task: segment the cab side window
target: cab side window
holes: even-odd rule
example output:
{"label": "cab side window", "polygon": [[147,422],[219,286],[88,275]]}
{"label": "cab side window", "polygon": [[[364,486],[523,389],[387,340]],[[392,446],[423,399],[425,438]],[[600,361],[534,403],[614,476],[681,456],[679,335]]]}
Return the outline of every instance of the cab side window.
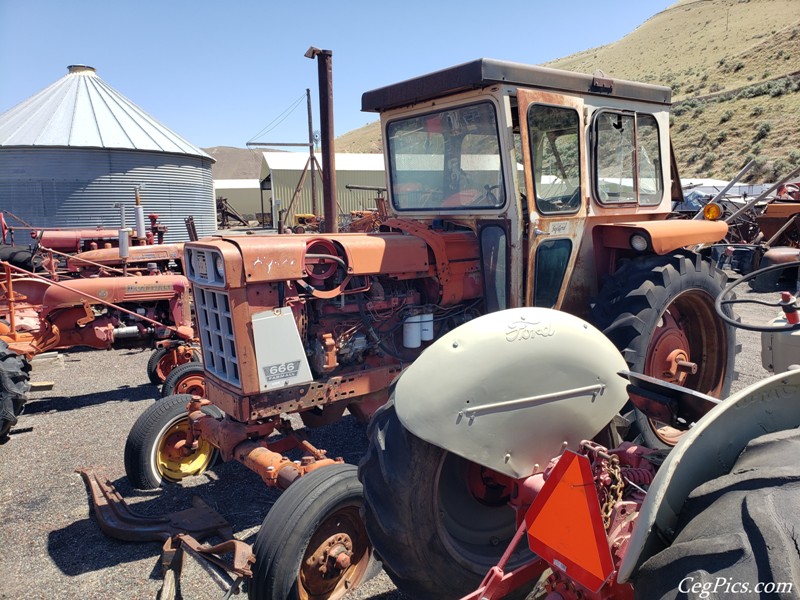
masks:
{"label": "cab side window", "polygon": [[653,115],[602,111],[596,117],[594,123],[595,156],[594,173],[595,196],[603,204],[628,203],[638,203],[644,205],[654,205],[660,203],[664,188],[661,162],[658,125]]}
{"label": "cab side window", "polygon": [[533,162],[533,171],[536,209],[542,215],[575,213],[580,209],[581,200],[579,125],[579,115],[573,108],[533,104],[528,107],[527,119],[530,142],[530,152]]}

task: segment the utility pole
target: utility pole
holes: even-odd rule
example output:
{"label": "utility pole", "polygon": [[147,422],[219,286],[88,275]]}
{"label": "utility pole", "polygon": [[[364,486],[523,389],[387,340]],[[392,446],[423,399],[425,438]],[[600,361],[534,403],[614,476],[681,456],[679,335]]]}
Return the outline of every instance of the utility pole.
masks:
{"label": "utility pole", "polygon": [[307,102],[308,124],[309,138],[310,160],[311,190],[312,214],[317,215],[317,208],[316,181],[315,175],[316,165],[314,142],[313,126],[312,107],[311,102],[310,89],[306,88]]}

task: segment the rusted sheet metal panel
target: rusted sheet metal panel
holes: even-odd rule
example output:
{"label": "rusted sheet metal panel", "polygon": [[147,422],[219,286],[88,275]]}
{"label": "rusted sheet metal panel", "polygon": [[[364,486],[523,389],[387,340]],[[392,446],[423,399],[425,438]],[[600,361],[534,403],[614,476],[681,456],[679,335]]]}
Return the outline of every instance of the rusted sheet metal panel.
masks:
{"label": "rusted sheet metal panel", "polygon": [[763,215],[757,218],[757,220],[768,218],[781,218],[786,219],[800,212],[800,204],[789,202],[773,202],[768,205]]}
{"label": "rusted sheet metal panel", "polygon": [[[114,229],[76,229],[74,230],[44,230],[39,233],[39,243],[44,247],[67,253],[80,251],[82,244],[85,240],[104,241],[102,240],[117,241],[119,237],[119,231]],[[23,240],[16,240],[20,242]]]}
{"label": "rusted sheet metal panel", "polygon": [[[171,244],[152,245],[142,246],[130,246],[127,263],[152,261],[183,260],[183,243]],[[68,264],[78,266],[82,264],[80,259],[101,264],[111,264],[116,265],[121,263],[118,248],[106,248],[102,249],[92,250],[77,254],[74,258],[68,259]]]}
{"label": "rusted sheet metal panel", "polygon": [[[343,249],[343,257],[350,273],[355,275],[417,273],[427,271],[429,267],[428,248],[424,241],[416,237],[390,233],[386,234],[343,234],[323,236],[317,235],[277,235],[253,237],[236,237],[224,238],[224,242],[229,242],[237,245],[241,253],[243,265],[249,282],[294,280],[306,277],[305,258],[307,248],[317,240],[332,241]],[[220,241],[202,242],[203,246],[213,245],[221,249]]]}
{"label": "rusted sheet metal panel", "polygon": [[663,220],[633,223],[619,223],[602,226],[602,242],[607,247],[630,249],[630,237],[635,234],[643,234],[649,239],[652,250],[657,254],[662,255],[683,247],[696,244],[717,242],[724,238],[728,231],[728,227],[726,223],[719,221]]}
{"label": "rusted sheet metal panel", "polygon": [[241,252],[244,272],[249,282],[293,280],[300,279],[305,276],[304,258],[306,250],[306,236],[279,235],[256,238],[227,238],[227,240],[237,245]]}
{"label": "rusted sheet metal panel", "polygon": [[396,274],[412,272],[417,273],[427,271],[429,266],[428,245],[418,237],[395,234],[342,234],[326,238],[341,244],[347,255],[347,262],[353,274]]}
{"label": "rusted sheet metal panel", "polygon": [[48,287],[42,300],[43,308],[50,309],[80,305],[81,300],[87,293],[107,302],[118,304],[122,302],[140,301],[164,298],[166,293],[171,292],[176,295],[184,294],[189,284],[185,277],[178,275],[165,275],[156,277],[136,277],[120,278],[116,277],[85,279],[80,279],[63,283],[63,287],[52,285]]}

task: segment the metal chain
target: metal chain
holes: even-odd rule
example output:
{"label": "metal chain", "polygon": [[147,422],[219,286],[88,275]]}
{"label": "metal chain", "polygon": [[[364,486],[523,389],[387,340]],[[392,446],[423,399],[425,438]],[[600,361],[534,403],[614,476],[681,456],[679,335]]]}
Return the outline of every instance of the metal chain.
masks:
{"label": "metal chain", "polygon": [[624,488],[624,483],[621,474],[619,463],[619,459],[617,455],[612,455],[611,460],[607,462],[607,470],[612,483],[607,490],[604,501],[601,507],[601,513],[606,531],[609,529],[611,522],[611,515],[616,504],[622,500]]}

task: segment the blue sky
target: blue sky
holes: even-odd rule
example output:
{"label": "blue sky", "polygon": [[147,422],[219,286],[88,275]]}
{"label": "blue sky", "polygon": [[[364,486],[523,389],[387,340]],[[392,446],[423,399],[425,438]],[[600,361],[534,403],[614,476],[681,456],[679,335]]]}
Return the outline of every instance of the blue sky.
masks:
{"label": "blue sky", "polygon": [[481,57],[537,64],[617,40],[674,2],[663,0],[529,0],[522,2],[407,0],[399,2],[328,0],[261,1],[149,0],[0,0],[0,114],[65,75],[68,64],[92,65],[103,80],[151,115],[198,146],[245,146],[248,141],[303,143],[308,140],[305,88],[311,89],[315,129],[319,128],[316,63],[302,56],[311,45],[333,51],[334,128],[337,136],[376,120],[378,115],[360,112],[361,93],[371,89]]}

